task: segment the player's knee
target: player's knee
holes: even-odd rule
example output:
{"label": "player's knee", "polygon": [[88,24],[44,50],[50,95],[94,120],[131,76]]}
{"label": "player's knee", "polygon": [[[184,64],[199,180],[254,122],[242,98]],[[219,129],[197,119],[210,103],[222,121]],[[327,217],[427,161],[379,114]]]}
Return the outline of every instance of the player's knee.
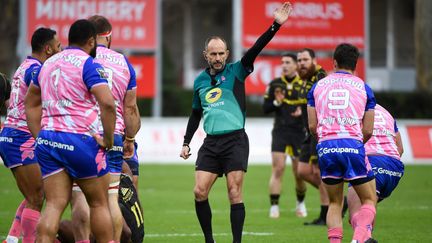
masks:
{"label": "player's knee", "polygon": [[309,170],[305,169],[303,166],[299,166],[297,170],[297,176],[302,179],[307,179],[307,177],[309,174]]}
{"label": "player's knee", "polygon": [[235,203],[240,203],[242,201],[241,192],[240,188],[238,187],[230,187],[228,193],[229,199],[232,204]]}
{"label": "player's knee", "polygon": [[75,210],[71,213],[73,213],[73,221],[72,223],[74,228],[80,228],[84,226],[89,224],[90,220],[90,215],[88,211],[86,210],[82,210],[78,209],[80,210]]}
{"label": "player's knee", "polygon": [[42,209],[44,197],[42,189],[40,192],[37,192],[33,194],[26,197],[27,202],[27,206],[25,206],[34,210],[40,211]]}
{"label": "player's knee", "polygon": [[204,200],[208,198],[208,190],[202,187],[196,186],[195,185],[194,191],[195,199],[200,200]]}
{"label": "player's knee", "polygon": [[284,169],[282,168],[275,168],[273,172],[274,177],[278,179],[281,179],[279,178],[283,177]]}

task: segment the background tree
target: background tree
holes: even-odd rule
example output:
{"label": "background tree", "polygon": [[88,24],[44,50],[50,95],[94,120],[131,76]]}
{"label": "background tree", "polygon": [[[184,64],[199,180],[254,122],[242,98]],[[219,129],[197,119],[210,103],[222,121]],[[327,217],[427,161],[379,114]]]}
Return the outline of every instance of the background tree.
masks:
{"label": "background tree", "polygon": [[0,42],[0,72],[5,73],[9,78],[16,67],[18,59],[17,60],[16,49],[18,37],[19,25],[19,0],[0,0],[0,31],[1,35]]}
{"label": "background tree", "polygon": [[415,52],[416,66],[417,84],[417,88],[422,91],[428,91],[432,92],[432,0],[416,0],[415,7]]}

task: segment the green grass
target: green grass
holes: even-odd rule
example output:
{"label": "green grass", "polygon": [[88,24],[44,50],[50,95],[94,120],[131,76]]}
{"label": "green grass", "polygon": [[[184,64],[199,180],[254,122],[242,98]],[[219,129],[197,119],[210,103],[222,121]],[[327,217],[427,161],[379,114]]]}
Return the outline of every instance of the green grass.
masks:
{"label": "green grass", "polygon": [[[146,242],[203,242],[199,225],[195,215],[192,189],[194,181],[194,165],[141,165],[141,173],[139,191],[145,214],[146,234]],[[246,207],[246,219],[244,231],[251,233],[261,233],[261,235],[246,234],[243,238],[245,242],[326,242],[326,227],[303,227],[303,222],[313,219],[318,213],[319,204],[317,191],[309,186],[306,199],[309,216],[305,219],[296,218],[294,212],[295,201],[293,181],[290,168],[287,168],[284,184],[284,192],[281,198],[281,218],[276,220],[268,218],[269,201],[267,188],[270,171],[270,166],[250,166],[245,179],[244,192],[244,199]],[[406,166],[405,174],[398,187],[390,198],[379,204],[374,237],[381,242],[432,242],[432,181],[430,176],[432,172],[432,166]],[[210,194],[210,201],[213,212],[213,229],[217,242],[231,242],[231,233],[229,219],[229,205],[227,197],[225,178],[219,178]],[[0,190],[1,194],[0,211],[0,238],[3,239],[7,232],[16,208],[22,197],[16,187],[11,173],[3,167],[0,171]],[[345,242],[350,242],[352,231],[345,218],[344,222]],[[69,209],[63,217],[69,217]]]}

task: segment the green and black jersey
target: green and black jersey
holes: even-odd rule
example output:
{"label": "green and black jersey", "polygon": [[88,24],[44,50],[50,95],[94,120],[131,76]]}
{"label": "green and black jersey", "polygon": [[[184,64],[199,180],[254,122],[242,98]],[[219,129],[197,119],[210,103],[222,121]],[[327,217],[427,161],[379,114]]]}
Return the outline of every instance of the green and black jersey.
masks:
{"label": "green and black jersey", "polygon": [[303,86],[303,88],[301,92],[301,97],[304,102],[303,103],[301,107],[302,107],[302,115],[303,123],[308,133],[309,133],[308,123],[307,106],[307,95],[308,93],[311,89],[314,84],[323,78],[327,76],[326,72],[320,65],[316,65],[316,70],[312,77],[306,80],[302,80],[304,81]]}
{"label": "green and black jersey", "polygon": [[247,72],[240,61],[235,63],[228,63],[223,71],[218,73],[214,76],[211,76],[208,69],[204,71],[195,79],[194,86],[193,109],[203,109],[204,127],[205,132],[210,135],[214,135],[225,134],[237,130],[243,129],[245,122],[245,86],[244,82],[249,72]]}
{"label": "green and black jersey", "polygon": [[[304,98],[301,97],[301,93],[303,88],[303,82],[298,75],[297,75],[290,79],[284,76],[275,79],[271,81],[267,88],[266,93],[264,97],[263,109],[265,113],[275,112],[275,116],[274,125],[275,128],[282,128],[290,130],[299,131],[303,130],[303,125],[301,117],[293,117],[291,113],[295,112],[297,108],[304,104]],[[285,98],[280,106],[275,106],[274,102],[275,98],[274,91],[279,88],[285,93]]]}
{"label": "green and black jersey", "polygon": [[260,36],[252,47],[248,49],[240,61],[226,64],[223,70],[211,76],[208,68],[195,79],[192,112],[187,125],[186,133],[184,137],[184,144],[189,144],[197,128],[202,116],[204,119],[204,130],[209,135],[220,135],[243,129],[245,124],[245,114],[246,110],[245,103],[245,79],[253,70],[253,64],[257,56],[273,37],[280,28],[280,24],[273,22],[273,24]]}

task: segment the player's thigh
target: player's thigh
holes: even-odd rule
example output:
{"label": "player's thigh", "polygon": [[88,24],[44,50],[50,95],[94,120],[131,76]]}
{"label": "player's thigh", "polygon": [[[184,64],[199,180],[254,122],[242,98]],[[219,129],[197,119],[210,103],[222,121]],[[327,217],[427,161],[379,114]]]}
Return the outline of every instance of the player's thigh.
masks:
{"label": "player's thigh", "polygon": [[370,180],[362,184],[357,185],[353,185],[353,187],[355,190],[357,194],[360,199],[362,204],[366,203],[373,204],[371,203],[376,204],[377,200],[376,192],[376,188],[375,179]]}
{"label": "player's thigh", "polygon": [[37,163],[20,166],[13,168],[12,171],[16,180],[17,185],[20,190],[26,197],[38,195],[42,198],[43,196],[43,185],[40,167]]}
{"label": "player's thigh", "polygon": [[272,167],[277,170],[283,170],[285,168],[286,162],[286,157],[287,157],[285,153],[283,152],[272,152]]}
{"label": "player's thigh", "polygon": [[243,184],[244,176],[245,172],[240,170],[238,171],[233,171],[229,172],[226,176],[227,180],[227,187],[230,188],[234,187],[241,188]]}
{"label": "player's thigh", "polygon": [[99,177],[87,179],[80,179],[76,180],[76,182],[79,186],[83,192],[90,207],[95,207],[103,205],[107,205],[108,201],[108,190],[110,177],[109,174],[106,174],[100,177]]}
{"label": "player's thigh", "polygon": [[328,194],[330,202],[333,203],[335,203],[341,205],[343,200],[343,192],[344,184],[345,183],[341,182],[337,184],[324,184],[324,186]]}
{"label": "player's thigh", "polygon": [[89,215],[89,209],[85,196],[81,190],[79,191],[73,190],[71,195],[71,199],[70,201],[71,205],[72,217],[76,216],[81,218],[82,216],[80,215]]}
{"label": "player's thigh", "polygon": [[44,190],[47,203],[47,207],[50,206],[63,210],[69,202],[71,196],[72,186],[72,181],[69,176],[64,170],[59,172],[48,176],[44,178],[43,185]]}
{"label": "player's thigh", "polygon": [[312,164],[309,163],[299,162],[297,168],[297,173],[301,175],[304,175],[313,174],[313,171]]}
{"label": "player's thigh", "polygon": [[211,172],[198,170],[196,171],[195,172],[195,190],[207,192],[210,190],[216,180],[218,176],[219,175]]}

